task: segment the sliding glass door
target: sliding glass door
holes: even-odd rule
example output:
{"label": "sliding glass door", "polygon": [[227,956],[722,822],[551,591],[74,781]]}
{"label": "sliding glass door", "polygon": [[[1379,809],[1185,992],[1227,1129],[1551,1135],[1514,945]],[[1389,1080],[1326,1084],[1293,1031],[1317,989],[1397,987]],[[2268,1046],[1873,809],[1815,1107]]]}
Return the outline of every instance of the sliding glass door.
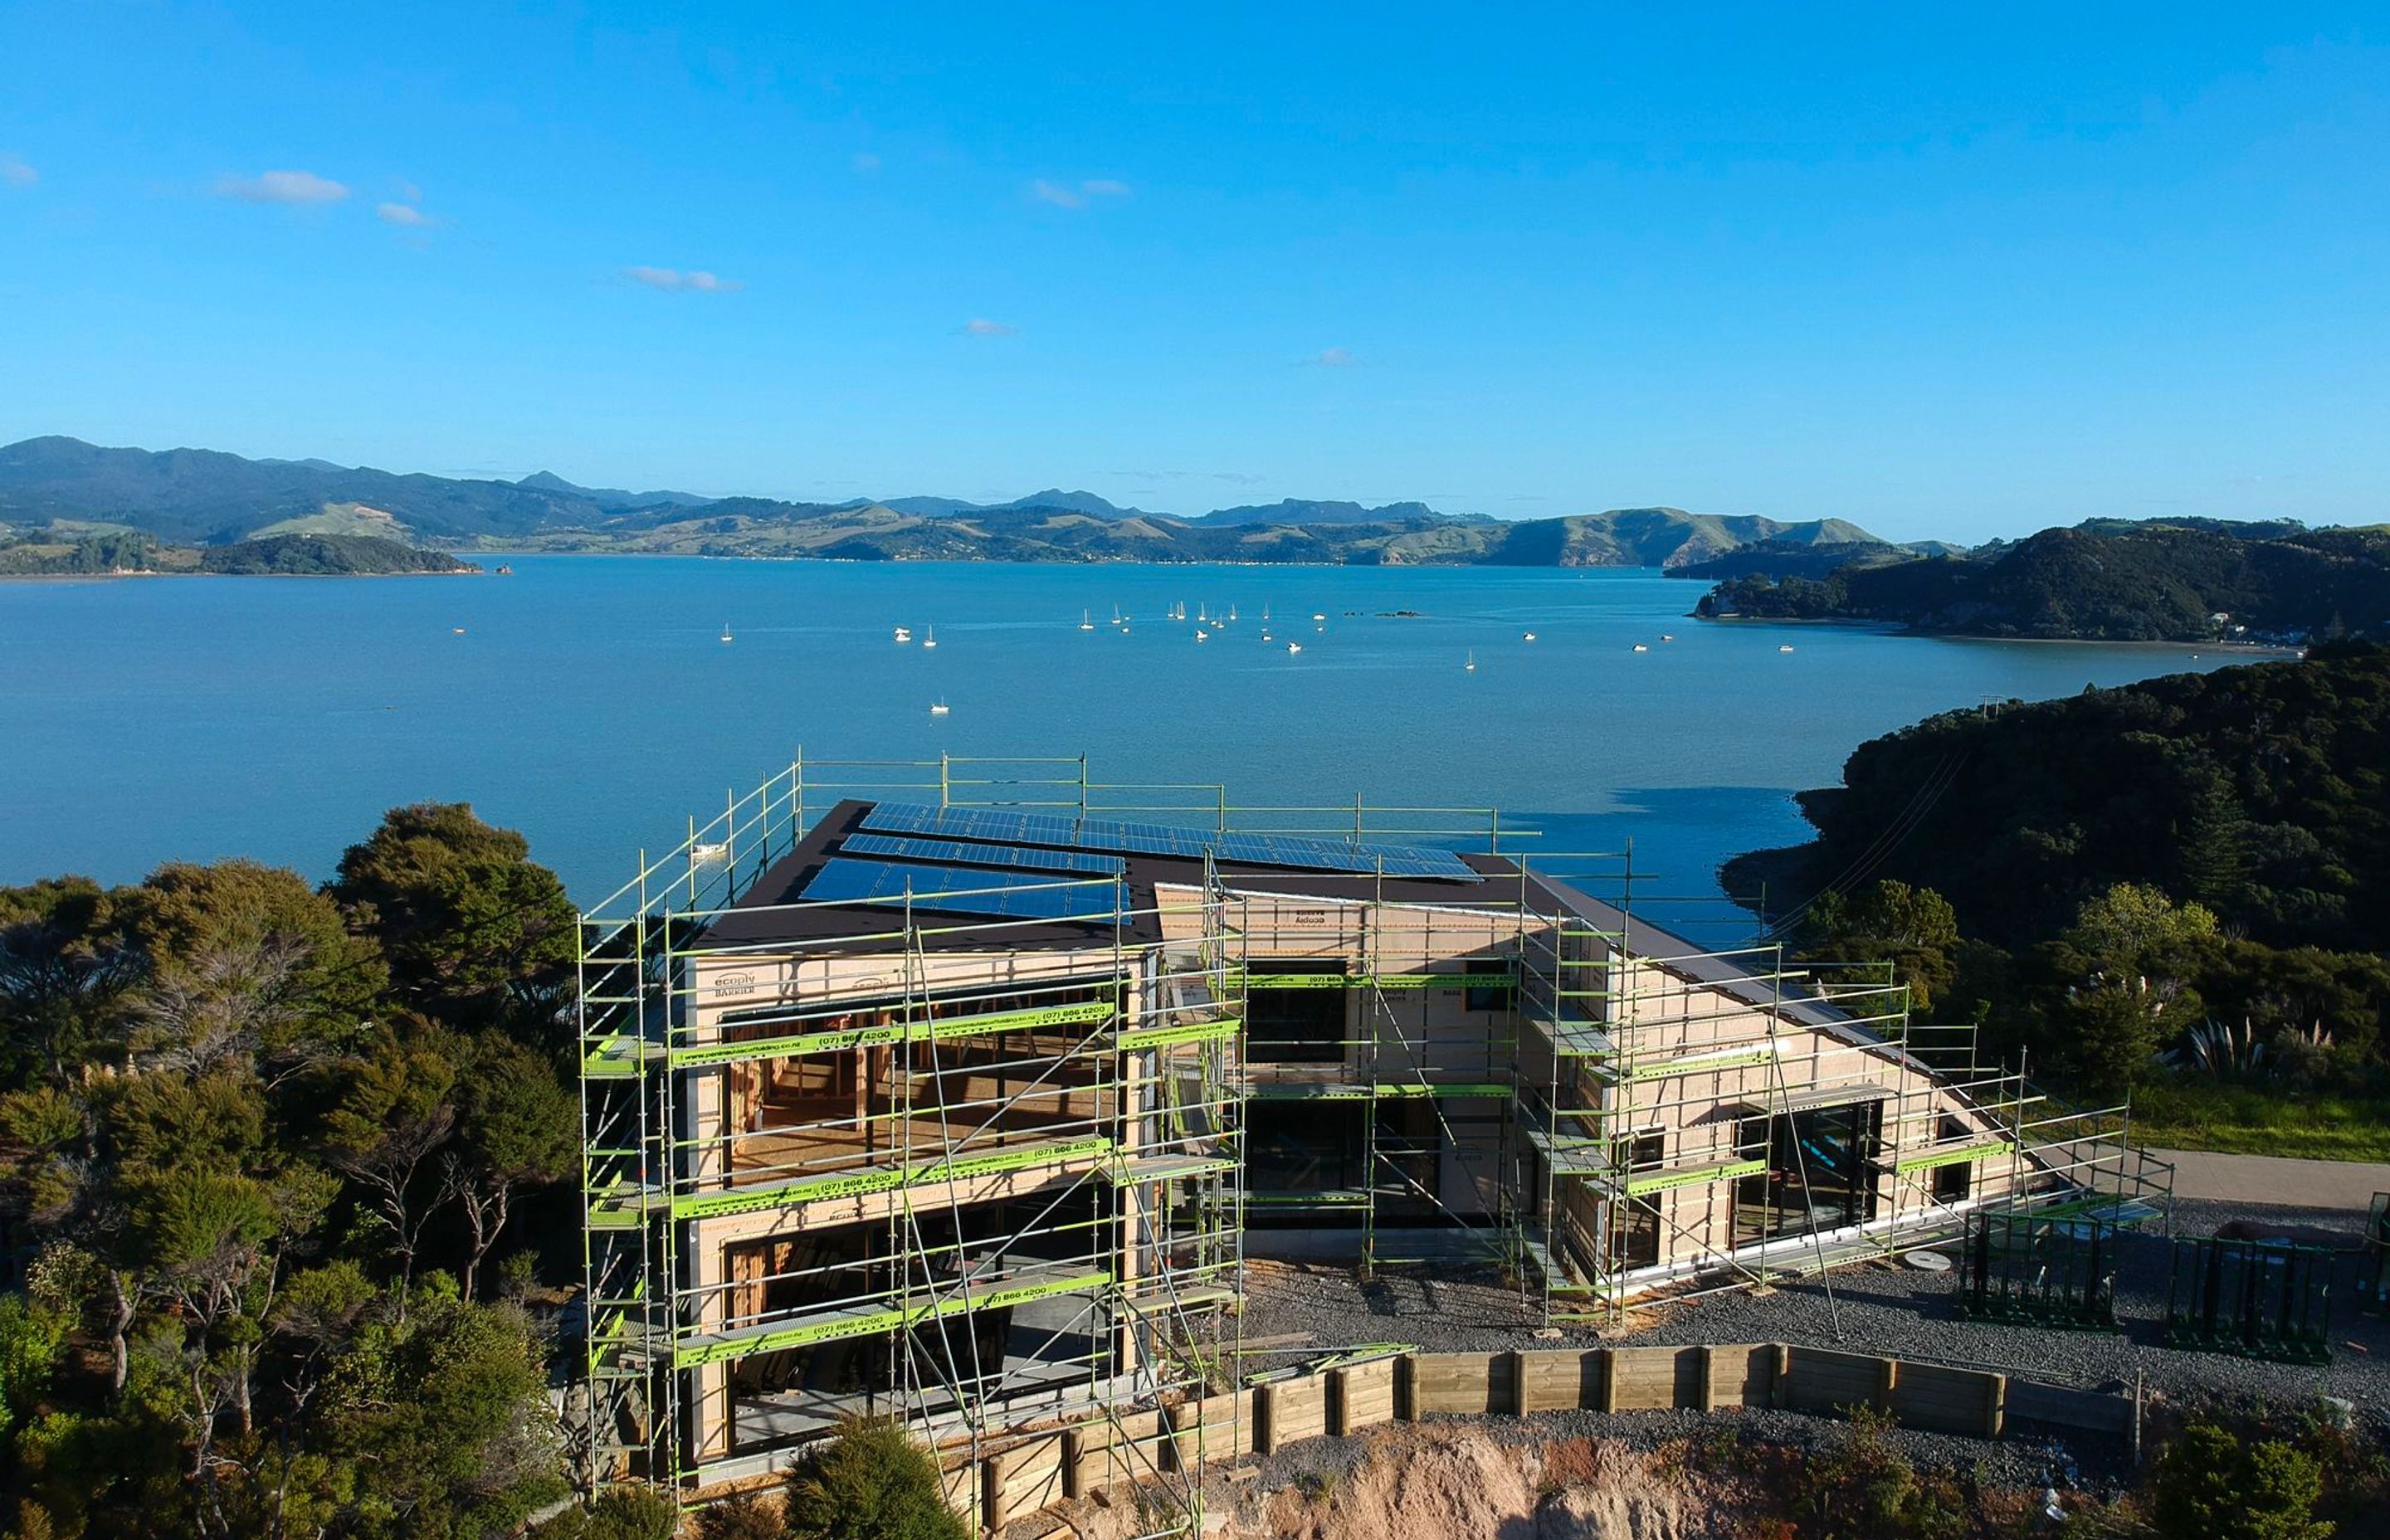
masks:
{"label": "sliding glass door", "polygon": [[1852,1227],[1874,1216],[1877,1201],[1875,1157],[1881,1132],[1881,1102],[1862,1101],[1748,1118],[1741,1126],[1741,1145],[1748,1154],[1765,1158],[1767,1169],[1738,1183],[1735,1228],[1737,1245]]}

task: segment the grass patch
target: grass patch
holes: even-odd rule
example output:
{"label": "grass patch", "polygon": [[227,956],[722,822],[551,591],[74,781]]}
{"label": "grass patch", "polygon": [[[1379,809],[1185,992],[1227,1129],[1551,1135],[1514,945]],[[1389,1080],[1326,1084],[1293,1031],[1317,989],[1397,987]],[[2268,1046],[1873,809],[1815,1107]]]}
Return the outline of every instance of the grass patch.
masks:
{"label": "grass patch", "polygon": [[2136,1088],[2132,1101],[2132,1131],[2135,1144],[2195,1150],[2353,1161],[2390,1161],[2390,1097],[2309,1092],[2165,1079]]}

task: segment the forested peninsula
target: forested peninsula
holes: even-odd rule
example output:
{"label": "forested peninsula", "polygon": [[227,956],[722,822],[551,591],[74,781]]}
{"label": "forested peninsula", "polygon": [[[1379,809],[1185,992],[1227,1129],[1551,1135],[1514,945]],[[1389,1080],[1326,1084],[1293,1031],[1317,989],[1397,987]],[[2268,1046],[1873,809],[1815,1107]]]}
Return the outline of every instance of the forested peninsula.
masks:
{"label": "forested peninsula", "polygon": [[170,545],[140,532],[39,529],[0,533],[0,577],[172,575],[191,574],[242,576],[334,576],[479,573],[484,569],[442,552],[377,536],[288,533],[205,546]]}
{"label": "forested peninsula", "polygon": [[2086,1101],[2131,1097],[2150,1136],[2282,1154],[2390,1156],[2390,648],[2345,641],[2317,646],[2306,659],[2169,676],[2058,700],[1951,712],[1859,747],[1840,784],[1799,798],[1818,836],[1810,844],[1741,857],[1724,871],[1730,891],[1768,894],[1774,930],[1809,958],[1892,957],[1926,1020],[1977,1021],[1992,1052],[2025,1051],[2037,1071]]}
{"label": "forested peninsula", "polygon": [[1866,622],[1937,634],[1998,637],[2125,641],[2268,641],[2292,643],[2345,635],[2381,635],[2390,625],[2390,527],[2311,530],[2294,524],[2238,524],[2217,520],[2094,521],[1960,554],[1917,557],[1867,547],[1746,548],[1682,569],[1684,575],[1721,580],[1695,607],[1700,618]]}

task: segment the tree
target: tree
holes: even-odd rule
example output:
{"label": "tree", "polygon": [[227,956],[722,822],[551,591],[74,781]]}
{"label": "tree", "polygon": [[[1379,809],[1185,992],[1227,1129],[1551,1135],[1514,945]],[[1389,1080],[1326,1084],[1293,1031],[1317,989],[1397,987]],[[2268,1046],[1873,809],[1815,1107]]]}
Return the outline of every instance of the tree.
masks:
{"label": "tree", "polygon": [[2083,903],[2062,939],[2101,972],[2145,977],[2156,983],[2181,983],[2192,979],[2219,941],[2216,914],[2196,902],[2176,905],[2157,886],[2120,881]]}
{"label": "tree", "polygon": [[56,1311],[45,1308],[24,1294],[0,1295],[0,1452],[5,1452],[15,1430],[32,1419],[49,1390],[52,1375],[64,1352],[70,1322]]}
{"label": "tree", "polygon": [[2071,995],[2061,1016],[2066,1034],[2056,1049],[2061,1068],[2084,1090],[2107,1098],[2119,1098],[2147,1072],[2162,1042],[2161,1005],[2138,980],[2101,981]]}
{"label": "tree", "polygon": [[2251,1443],[2212,1423],[2191,1425],[2160,1461],[2154,1479],[2153,1509],[2158,1532],[2166,1540],[2328,1540],[2337,1526],[2315,1517],[2314,1509],[2322,1489],[2322,1472],[2314,1459],[2289,1444],[2269,1440]]}
{"label": "tree", "polygon": [[535,1540],[671,1540],[678,1528],[682,1509],[670,1495],[647,1487],[612,1487],[600,1494],[587,1508],[572,1508],[532,1532]]}
{"label": "tree", "polygon": [[464,803],[422,803],[392,809],[371,837],[345,852],[330,892],[356,928],[378,938],[392,963],[394,987],[420,1009],[459,1024],[489,1026],[511,1017],[552,1017],[576,954],[577,915],[554,872],[529,860],[523,836],[485,824]]}
{"label": "tree", "polygon": [[2208,905],[2229,905],[2240,900],[2252,870],[2248,822],[2225,776],[2204,764],[2179,800],[2187,808],[2178,824],[2178,885],[2190,897]]}
{"label": "tree", "polygon": [[1799,956],[1805,962],[1889,962],[1896,981],[1908,988],[1911,1007],[1920,1012],[1931,1010],[1957,976],[1954,955],[1960,942],[1953,907],[1939,892],[1884,879],[1851,896],[1831,891],[1818,897],[1800,929]]}
{"label": "tree", "polygon": [[456,1141],[444,1159],[443,1187],[461,1208],[468,1226],[469,1250],[462,1273],[462,1293],[467,1300],[474,1298],[480,1266],[506,1226],[515,1197],[524,1189],[558,1181],[573,1164],[578,1138],[572,1101],[543,1058],[501,1038],[490,1035],[477,1043],[459,1089]]}
{"label": "tree", "polygon": [[2146,1071],[2152,1057],[2165,1039],[2198,1023],[2205,1006],[2193,982],[2222,945],[2214,914],[2194,902],[2177,905],[2153,885],[2117,883],[2086,901],[2049,956],[2053,969],[2069,982],[2061,1017],[2066,1034],[2056,1054],[2089,1091],[2118,1096]]}
{"label": "tree", "polygon": [[786,1540],[789,1532],[777,1508],[754,1495],[740,1495],[701,1509],[698,1516],[698,1540]]}
{"label": "tree", "polygon": [[970,1540],[973,1530],[946,1505],[937,1465],[900,1425],[884,1418],[850,1421],[827,1442],[812,1447],[790,1474],[784,1522],[790,1540]]}
{"label": "tree", "polygon": [[405,1319],[366,1325],[340,1378],[324,1422],[332,1451],[356,1470],[356,1493],[341,1529],[365,1540],[451,1540],[507,1533],[564,1493],[560,1435],[545,1399],[546,1375],[530,1322],[512,1305],[471,1304],[434,1278]]}
{"label": "tree", "polygon": [[85,879],[71,877],[0,891],[0,1084],[25,1085],[37,1077],[54,1085],[65,1085],[75,1071],[103,1051],[115,1039],[120,1002],[139,973],[138,956],[122,936],[121,898]]}
{"label": "tree", "polygon": [[205,866],[175,862],[161,867],[127,896],[129,935],[145,956],[156,986],[201,999],[249,985],[271,988],[276,998],[271,1029],[258,1039],[259,1051],[273,1055],[323,1046],[335,1050],[353,1043],[376,1015],[389,972],[372,941],[351,934],[338,907],[292,872],[238,858]]}
{"label": "tree", "polygon": [[[501,957],[455,977],[504,979],[507,1008],[477,1037],[406,1008],[371,930],[294,874],[240,861],[163,866],[140,887],[109,891],[74,878],[0,892],[0,1170],[37,1252],[24,1296],[0,1297],[0,1531],[67,1536],[461,1540],[514,1532],[568,1490],[540,1342],[516,1307],[475,1305],[445,1274],[425,1271],[432,1220],[456,1201],[469,1287],[503,1246],[524,1191],[573,1167],[572,1102],[552,1062],[506,1033],[515,1009],[565,977],[531,935],[571,948],[571,926],[494,913],[534,874],[515,841],[506,881],[484,882],[419,937],[417,956]],[[671,1531],[671,1502],[636,1493],[590,1508],[592,1540],[660,1540]],[[110,1380],[65,1371],[59,1348],[81,1328],[113,1358]],[[344,1245],[334,1214],[385,1244]]]}
{"label": "tree", "polygon": [[346,1059],[337,1067],[338,1098],[325,1124],[327,1148],[336,1166],[362,1190],[367,1212],[385,1228],[387,1251],[398,1260],[398,1292],[403,1304],[414,1274],[424,1228],[440,1197],[430,1183],[433,1156],[451,1136],[457,1115],[457,1068],[465,1057],[461,1038],[430,1023],[417,1021],[404,1031],[382,1028],[367,1051]]}

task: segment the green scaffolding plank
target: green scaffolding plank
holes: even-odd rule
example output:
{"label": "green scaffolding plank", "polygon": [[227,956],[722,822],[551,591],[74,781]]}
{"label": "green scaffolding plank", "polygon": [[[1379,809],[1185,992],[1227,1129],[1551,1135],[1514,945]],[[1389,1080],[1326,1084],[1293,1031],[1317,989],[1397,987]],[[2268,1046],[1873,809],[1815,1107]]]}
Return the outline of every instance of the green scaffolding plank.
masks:
{"label": "green scaffolding plank", "polygon": [[1764,1043],[1734,1049],[1694,1054],[1664,1060],[1632,1062],[1623,1067],[1625,1080],[1638,1082],[1658,1080],[1764,1064],[1778,1056],[1774,1046]]}
{"label": "green scaffolding plank", "polygon": [[984,1289],[966,1285],[960,1293],[917,1305],[875,1309],[865,1307],[822,1313],[815,1318],[777,1328],[696,1336],[675,1344],[673,1355],[675,1368],[687,1368],[734,1358],[893,1331],[955,1315],[1014,1306],[1046,1298],[1109,1286],[1111,1274],[1099,1269]]}
{"label": "green scaffolding plank", "polygon": [[670,1062],[677,1069],[915,1042],[936,1042],[1004,1033],[1096,1022],[1109,1019],[1117,1008],[1112,1001],[1095,1001],[906,1023],[893,1023],[765,1039],[713,1044],[673,1050]]}
{"label": "green scaffolding plank", "polygon": [[1287,1083],[1254,1085],[1248,1094],[1248,1099],[1271,1100],[1349,1100],[1429,1097],[1457,1099],[1503,1098],[1510,1096],[1513,1088],[1507,1084],[1473,1083],[1395,1083],[1360,1084],[1338,1083]]}
{"label": "green scaffolding plank", "polygon": [[587,1223],[590,1228],[608,1229],[637,1228],[647,1218],[664,1213],[666,1193],[660,1187],[618,1183],[585,1188]]}
{"label": "green scaffolding plank", "polygon": [[1248,1208],[1299,1208],[1368,1204],[1372,1196],[1367,1191],[1321,1191],[1309,1193],[1249,1193],[1243,1200]]}
{"label": "green scaffolding plank", "polygon": [[1184,1046],[1188,1044],[1232,1038],[1242,1025],[1240,1019],[1229,1018],[1224,1020],[1175,1026],[1140,1029],[1118,1034],[1114,1046],[1123,1051]]}
{"label": "green scaffolding plank", "polygon": [[2011,1140],[1993,1139],[1958,1147],[1932,1149],[1895,1160],[1895,1173],[1902,1174],[2011,1155],[2017,1148]]}
{"label": "green scaffolding plank", "polygon": [[1510,969],[1489,970],[1483,972],[1448,972],[1390,973],[1368,976],[1363,981],[1381,988],[1472,989],[1497,989],[1508,991],[1517,988],[1515,977]]}
{"label": "green scaffolding plank", "polygon": [[1113,1147],[1108,1137],[1095,1136],[1034,1145],[960,1159],[935,1159],[912,1164],[839,1173],[755,1187],[676,1195],[672,1205],[675,1219],[700,1218],[788,1208],[816,1201],[862,1196],[947,1181],[958,1180],[1102,1156]]}
{"label": "green scaffolding plank", "polygon": [[605,1037],[585,1052],[582,1072],[588,1078],[637,1078],[647,1066],[662,1059],[662,1046],[623,1033]]}
{"label": "green scaffolding plank", "polygon": [[1704,1165],[1654,1173],[1628,1179],[1625,1189],[1629,1196],[1641,1196],[1655,1192],[1739,1178],[1764,1173],[1768,1168],[1765,1158],[1754,1158],[1715,1162]]}
{"label": "green scaffolding plank", "polygon": [[1196,1176],[1228,1173],[1238,1169],[1240,1163],[1236,1159],[1189,1155],[1145,1157],[1117,1161],[1106,1168],[1103,1174],[1108,1180],[1118,1186],[1135,1185],[1148,1182],[1176,1180]]}
{"label": "green scaffolding plank", "polygon": [[1528,1023],[1551,1043],[1557,1057],[1606,1059],[1615,1055],[1615,1045],[1600,1024],[1587,1019],[1529,1018]]}
{"label": "green scaffolding plank", "polygon": [[1273,1085],[1256,1085],[1244,1096],[1254,1102],[1363,1102],[1369,1099],[1369,1089],[1365,1085],[1349,1085],[1342,1081],[1288,1081]]}

